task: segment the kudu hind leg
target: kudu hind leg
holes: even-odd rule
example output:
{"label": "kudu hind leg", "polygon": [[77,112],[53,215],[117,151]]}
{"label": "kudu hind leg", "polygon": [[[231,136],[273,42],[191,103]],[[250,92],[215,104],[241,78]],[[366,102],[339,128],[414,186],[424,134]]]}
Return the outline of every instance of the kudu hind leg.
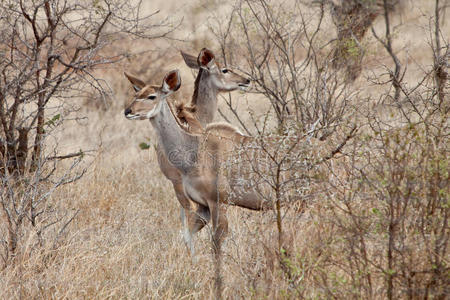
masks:
{"label": "kudu hind leg", "polygon": [[222,243],[228,232],[228,223],[225,208],[220,206],[220,204],[216,203],[208,203],[209,205],[211,216],[213,228],[212,238],[213,242],[213,246],[215,261],[215,277],[214,282],[215,296],[217,300],[221,298],[222,285],[221,266],[222,257],[221,248]]}
{"label": "kudu hind leg", "polygon": [[220,253],[221,245],[228,232],[228,224],[225,207],[220,207],[220,205],[215,203],[209,206],[211,217],[213,230],[212,235],[214,250],[215,252]]}

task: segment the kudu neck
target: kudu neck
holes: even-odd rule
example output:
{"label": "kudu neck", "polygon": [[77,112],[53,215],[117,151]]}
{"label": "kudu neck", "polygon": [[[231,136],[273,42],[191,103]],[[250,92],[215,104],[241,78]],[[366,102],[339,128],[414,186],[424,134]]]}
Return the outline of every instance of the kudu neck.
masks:
{"label": "kudu neck", "polygon": [[164,99],[161,104],[161,108],[158,114],[150,120],[156,132],[158,139],[158,144],[161,145],[164,152],[170,163],[176,167],[182,172],[188,172],[197,163],[198,137],[188,133],[180,126],[182,126],[176,118],[172,110],[166,100]]}
{"label": "kudu neck", "polygon": [[206,70],[200,69],[195,82],[194,93],[190,105],[191,106],[196,108],[196,114],[199,121],[203,127],[212,122],[214,118],[217,107],[218,98],[217,100],[218,89],[214,87],[212,83],[211,76]]}

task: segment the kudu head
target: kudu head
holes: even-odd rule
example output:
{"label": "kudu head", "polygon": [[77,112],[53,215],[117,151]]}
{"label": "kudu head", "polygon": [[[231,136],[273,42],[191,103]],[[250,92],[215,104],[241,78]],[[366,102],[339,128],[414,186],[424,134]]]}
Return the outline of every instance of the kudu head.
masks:
{"label": "kudu head", "polygon": [[135,91],[135,95],[134,95],[130,105],[124,111],[126,118],[133,120],[139,120],[150,119],[157,115],[161,109],[161,105],[167,96],[178,90],[181,84],[181,79],[178,70],[173,70],[166,74],[161,86],[148,85],[138,78],[126,72],[123,73],[128,79],[132,85]]}
{"label": "kudu head", "polygon": [[216,61],[213,53],[210,49],[203,48],[200,52],[197,58],[181,51],[181,53],[187,65],[188,66],[193,69],[198,69],[205,74],[208,78],[211,88],[215,89],[220,92],[226,92],[233,91],[238,89],[245,90],[250,86],[250,80],[239,75],[230,69],[221,67]]}

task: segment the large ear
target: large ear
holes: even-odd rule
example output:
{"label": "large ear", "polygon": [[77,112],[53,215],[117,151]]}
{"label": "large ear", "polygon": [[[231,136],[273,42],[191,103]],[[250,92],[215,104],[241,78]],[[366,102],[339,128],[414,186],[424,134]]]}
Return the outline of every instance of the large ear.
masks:
{"label": "large ear", "polygon": [[216,64],[215,63],[215,57],[213,53],[209,49],[205,48],[203,48],[200,52],[198,58],[197,57],[198,64],[200,67],[209,69],[212,65]]}
{"label": "large ear", "polygon": [[178,70],[172,70],[166,75],[163,81],[162,87],[162,91],[167,94],[169,94],[178,90],[181,85],[181,78]]}
{"label": "large ear", "polygon": [[145,88],[145,84],[144,82],[133,75],[130,74],[126,72],[124,72],[124,74],[128,79],[133,86],[134,90],[137,92],[139,92],[144,86]]}
{"label": "large ear", "polygon": [[182,51],[180,51],[181,54],[187,66],[193,69],[198,69],[200,68],[196,57],[186,53]]}

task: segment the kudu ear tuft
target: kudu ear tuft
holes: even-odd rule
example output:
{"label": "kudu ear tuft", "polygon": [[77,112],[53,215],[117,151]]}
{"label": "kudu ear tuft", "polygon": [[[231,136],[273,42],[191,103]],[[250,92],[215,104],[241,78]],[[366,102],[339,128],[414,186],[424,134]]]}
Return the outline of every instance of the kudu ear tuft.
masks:
{"label": "kudu ear tuft", "polygon": [[132,85],[135,91],[138,92],[144,87],[145,87],[145,83],[141,80],[139,79],[135,76],[129,73],[125,72],[124,73],[124,74],[128,79]]}
{"label": "kudu ear tuft", "polygon": [[163,81],[162,90],[166,94],[174,92],[178,90],[181,85],[181,78],[178,70],[171,70],[165,77]]}
{"label": "kudu ear tuft", "polygon": [[200,67],[199,65],[196,57],[186,53],[182,51],[180,51],[181,54],[186,64],[189,68],[195,69],[199,69]]}
{"label": "kudu ear tuft", "polygon": [[203,48],[200,53],[197,60],[198,60],[198,64],[199,66],[204,68],[208,68],[213,64],[215,63],[215,57],[211,50],[206,49],[208,48]]}

